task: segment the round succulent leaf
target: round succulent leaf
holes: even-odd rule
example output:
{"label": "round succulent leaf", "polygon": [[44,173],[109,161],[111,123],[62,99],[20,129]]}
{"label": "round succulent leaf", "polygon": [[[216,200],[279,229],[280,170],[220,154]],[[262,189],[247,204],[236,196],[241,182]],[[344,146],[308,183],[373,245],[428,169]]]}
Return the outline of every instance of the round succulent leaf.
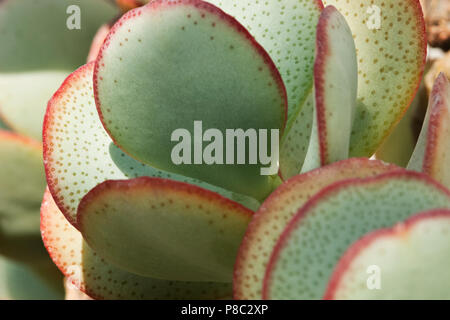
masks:
{"label": "round succulent leaf", "polygon": [[324,6],[333,5],[343,14],[352,31],[357,52],[358,66],[358,101],[356,109],[350,148],[350,156],[371,156],[377,149],[400,119],[412,101],[420,82],[425,64],[427,43],[425,33],[425,25],[419,0],[374,0],[369,2],[365,0],[323,0]]}
{"label": "round succulent leaf", "polygon": [[415,216],[388,229],[381,229],[368,234],[350,246],[341,258],[334,271],[325,294],[324,299],[349,300],[449,300],[450,296],[448,289],[450,285],[450,275],[447,267],[450,260],[450,210],[433,210]]}
{"label": "round succulent leaf", "polygon": [[193,179],[155,169],[151,166],[145,165],[133,159],[115,146],[103,127],[96,111],[92,82],[94,63],[89,63],[72,73],[65,81],[49,102],[44,122],[44,132],[43,136],[44,150],[44,160],[48,185],[56,202],[69,221],[75,225],[78,205],[81,199],[90,190],[100,183],[107,180],[134,178],[142,176],[155,176],[182,181],[201,186],[235,200],[254,210],[259,206],[259,202],[249,197],[235,194],[227,190]]}
{"label": "round succulent leaf", "polygon": [[235,299],[261,299],[264,274],[272,251],[285,226],[298,210],[312,197],[322,189],[335,182],[347,179],[371,177],[390,171],[399,170],[396,166],[385,164],[380,161],[376,161],[363,158],[354,158],[334,163],[295,177],[287,181],[271,194],[253,216],[240,247],[235,267],[235,273],[233,283]]}
{"label": "round succulent leaf", "polygon": [[86,244],[80,232],[71,225],[54,202],[48,190],[44,196],[41,211],[41,230],[44,243],[53,261],[71,283],[91,297],[97,299],[217,299],[227,297],[231,294],[231,285],[226,283],[191,282],[169,281],[140,276],[116,267],[101,257]]}
{"label": "round succulent leaf", "polygon": [[81,201],[78,211],[78,226],[84,238],[93,249],[109,261],[128,271],[145,276],[167,280],[231,282],[234,264],[238,249],[252,212],[236,203],[208,190],[184,183],[157,178],[144,177],[128,180],[106,181],[89,192]]}
{"label": "round succulent leaf", "polygon": [[351,131],[357,95],[358,84],[356,50],[351,31],[344,17],[331,5],[322,10],[317,29],[316,58],[314,68],[314,85],[317,126],[312,128],[318,132],[320,155],[320,166],[348,158]]}
{"label": "round succulent leaf", "polygon": [[313,91],[311,91],[307,98],[303,107],[297,113],[297,114],[291,117],[286,127],[286,131],[281,140],[280,153],[280,174],[283,179],[286,180],[300,173],[307,154],[310,143],[312,129],[314,110],[314,100]]}
{"label": "round succulent leaf", "polygon": [[[261,161],[251,164],[248,158],[245,164],[236,164],[237,152],[231,153],[232,147],[225,148],[226,129],[278,130],[281,137],[286,115],[287,101],[284,86],[277,69],[266,52],[237,21],[209,3],[198,0],[182,0],[178,1],[154,1],[145,6],[129,11],[114,25],[103,46],[96,62],[94,77],[94,88],[97,107],[104,126],[118,146],[136,159],[160,169],[192,177],[240,193],[262,199],[272,191],[271,178],[260,173]],[[216,141],[218,152],[222,149],[222,157],[215,157],[212,164],[206,164],[203,160],[203,150],[198,150],[194,138],[194,121],[202,121],[202,130],[213,129],[219,130],[222,143]],[[184,143],[189,151],[183,150],[183,164],[176,164],[172,156],[175,146]],[[176,141],[176,130],[189,130],[189,136]],[[233,159],[234,164],[227,163],[226,156]]]}
{"label": "round succulent leaf", "polygon": [[429,175],[447,187],[450,187],[450,92],[450,85],[446,76],[442,72],[435,81],[430,97],[429,104],[422,130],[412,156],[408,165],[408,169],[421,171]]}
{"label": "round succulent leaf", "polygon": [[335,183],[318,193],[296,213],[284,230],[273,251],[267,267],[263,285],[263,299],[321,299],[334,268],[342,255],[351,244],[370,231],[390,226],[419,212],[441,208],[450,208],[450,191],[425,175],[411,171],[399,170],[370,178],[350,180]]}
{"label": "round succulent leaf", "polygon": [[295,118],[296,114],[302,109],[313,84],[313,71],[316,27],[323,5],[320,0],[294,0],[272,1],[238,0],[208,0],[215,5],[239,21],[270,55],[280,73],[285,84],[289,102],[288,115],[289,119]]}

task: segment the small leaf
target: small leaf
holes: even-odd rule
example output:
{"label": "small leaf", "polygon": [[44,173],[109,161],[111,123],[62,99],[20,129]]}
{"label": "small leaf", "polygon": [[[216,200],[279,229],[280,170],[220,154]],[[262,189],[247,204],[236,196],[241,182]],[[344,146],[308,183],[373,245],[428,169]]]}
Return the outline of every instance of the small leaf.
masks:
{"label": "small leaf", "polygon": [[450,210],[434,210],[419,214],[389,229],[381,229],[368,234],[350,246],[340,260],[332,276],[325,294],[324,299],[373,300],[449,300],[450,296],[448,289],[450,285],[450,277],[448,271],[448,266],[450,262]]}
{"label": "small leaf", "polygon": [[442,72],[436,80],[430,95],[428,110],[420,136],[408,166],[409,169],[414,170],[421,171],[429,175],[446,186],[450,187],[450,116],[450,86],[448,80]]}
{"label": "small leaf", "polygon": [[302,206],[313,196],[322,189],[331,184],[345,179],[371,177],[390,171],[397,170],[396,166],[385,164],[379,161],[374,161],[367,159],[358,159],[354,158],[334,163],[295,177],[287,181],[269,196],[254,215],[240,247],[235,268],[236,272],[233,283],[235,298],[240,299],[262,299],[262,281],[264,277],[265,268],[268,262],[273,248],[287,223]]}
{"label": "small leaf", "polygon": [[[98,57],[94,74],[94,88],[97,106],[104,126],[118,146],[136,159],[160,169],[192,177],[240,193],[259,199],[266,197],[272,191],[271,178],[260,174],[261,163],[253,164],[225,164],[225,156],[232,157],[228,148],[224,148],[220,162],[210,165],[192,159],[203,156],[203,150],[194,150],[193,157],[189,156],[192,164],[175,164],[172,158],[172,149],[180,142],[172,141],[172,135],[176,129],[188,130],[192,137],[194,121],[201,120],[204,130],[214,128],[220,131],[225,146],[226,129],[278,130],[281,137],[286,115],[287,101],[283,82],[273,62],[264,50],[237,21],[212,5],[199,0],[183,0],[175,2],[154,1],[145,6],[129,11],[113,27]],[[187,146],[196,145],[193,137]]]}
{"label": "small leaf", "polygon": [[49,99],[67,76],[69,72],[65,71],[37,71],[35,72],[28,72],[0,74],[0,108],[5,120],[14,131],[39,141],[42,139],[42,124],[45,112],[45,107]]}
{"label": "small leaf", "polygon": [[356,101],[357,89],[358,85],[355,46],[350,29],[345,19],[334,7],[330,6],[324,9],[319,20],[317,35],[317,45],[316,60],[314,68],[314,86],[317,115],[317,126],[320,144],[321,166],[348,158],[349,141]]}
{"label": "small leaf", "polygon": [[81,290],[93,298],[100,299],[216,299],[228,297],[231,293],[231,285],[224,283],[194,282],[183,282],[159,280],[140,276],[125,271],[110,264],[90,248],[84,241],[81,235],[65,218],[52,199],[51,194],[47,191],[44,196],[41,211],[41,230],[44,243],[53,261],[68,279]]}
{"label": "small leaf", "polygon": [[299,210],[284,230],[277,243],[268,264],[263,285],[263,299],[320,299],[324,294],[328,280],[340,257],[351,244],[370,231],[392,225],[422,211],[440,208],[450,208],[450,191],[435,182],[425,175],[405,170],[400,170],[375,177],[338,182],[328,187],[315,196]]}
{"label": "small leaf", "polygon": [[103,181],[117,179],[135,178],[141,176],[155,176],[182,181],[198,185],[232,199],[238,198],[239,202],[252,209],[257,208],[260,204],[255,200],[249,197],[234,194],[229,191],[208,184],[201,181],[161,171],[137,161],[127,155],[115,146],[103,127],[96,111],[95,102],[92,87],[92,80],[94,64],[90,63],[80,68],[69,76],[49,102],[44,123],[44,132],[43,136],[45,165],[48,185],[56,202],[67,218],[72,224],[76,225],[76,216],[78,205],[81,199],[91,189]]}
{"label": "small leaf", "polygon": [[80,203],[78,211],[78,226],[88,244],[103,257],[125,270],[145,276],[167,280],[231,282],[233,268],[238,248],[253,212],[210,191],[184,183],[157,178],[141,178],[118,181],[106,181],[89,192]]}
{"label": "small leaf", "polygon": [[425,25],[419,0],[360,0],[345,1],[341,0],[323,0],[324,5],[334,5],[345,17],[352,31],[357,51],[358,67],[358,102],[356,110],[350,148],[350,156],[371,156],[377,149],[406,111],[414,97],[422,77],[426,56],[426,44]]}

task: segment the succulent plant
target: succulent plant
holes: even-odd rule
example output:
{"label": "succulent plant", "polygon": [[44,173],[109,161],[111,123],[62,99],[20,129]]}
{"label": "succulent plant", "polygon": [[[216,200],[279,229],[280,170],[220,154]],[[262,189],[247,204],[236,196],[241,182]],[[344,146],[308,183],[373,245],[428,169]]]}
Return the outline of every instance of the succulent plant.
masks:
{"label": "succulent plant", "polygon": [[[48,103],[43,126],[43,154],[47,186],[41,206],[41,236],[51,259],[71,283],[94,299],[262,299],[447,298],[448,276],[425,281],[426,272],[444,273],[441,261],[448,261],[447,229],[450,206],[450,162],[447,155],[450,88],[444,74],[437,78],[417,146],[408,126],[399,127],[411,138],[405,146],[394,140],[395,152],[386,143],[380,157],[409,168],[369,159],[382,145],[413,101],[422,78],[426,56],[426,38],[419,0],[322,0],[255,1],[251,0],[116,0],[117,6],[125,13],[113,24],[106,24],[118,10],[105,1],[79,1],[83,12],[95,13],[82,33],[54,30],[55,34],[30,41],[25,27],[23,41],[16,41],[24,56],[15,56],[9,51],[2,52],[9,63],[0,72],[0,103],[5,120],[18,131],[38,138],[42,119],[37,112],[50,92],[32,98],[35,106],[29,105],[17,91],[16,74],[20,71],[24,92],[34,92],[25,86],[37,80],[52,92],[62,83]],[[10,148],[0,147],[0,159],[23,175],[15,183],[35,176],[40,163],[39,144],[34,157],[8,158],[1,153],[19,155],[17,142]],[[32,4],[47,14],[48,22],[39,26],[46,30],[60,23],[61,17],[46,10],[51,6],[65,11],[70,1],[43,0]],[[222,147],[228,129],[240,129],[247,134],[245,159],[240,158],[239,147]],[[377,266],[383,269],[382,282],[392,282],[381,290],[365,290],[367,266]],[[9,18],[23,15],[31,0],[11,0],[2,5]],[[12,189],[0,203],[18,199],[34,199],[44,188],[40,175],[36,180],[40,191],[28,196],[27,189]],[[279,171],[263,174],[269,155],[277,155],[279,142]],[[250,132],[253,128],[258,133],[278,133],[252,146]],[[80,46],[60,52],[54,49],[55,39]],[[18,105],[33,111],[33,126],[23,120]],[[408,290],[407,283],[415,280],[418,290]],[[403,120],[409,125],[415,108]],[[189,161],[173,161],[173,153]],[[260,158],[246,163],[257,150]],[[10,101],[1,97],[13,89]],[[80,67],[89,49],[88,63]],[[188,147],[176,149],[185,139]],[[6,37],[19,32],[12,27]],[[404,270],[412,262],[418,268]],[[0,29],[12,25],[1,21]]]}

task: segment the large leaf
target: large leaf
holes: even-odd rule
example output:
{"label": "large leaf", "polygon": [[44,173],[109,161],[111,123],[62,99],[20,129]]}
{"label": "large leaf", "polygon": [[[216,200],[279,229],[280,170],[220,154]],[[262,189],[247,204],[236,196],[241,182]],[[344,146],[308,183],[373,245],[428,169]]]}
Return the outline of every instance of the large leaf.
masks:
{"label": "large leaf", "polygon": [[431,93],[427,113],[422,130],[412,156],[408,165],[409,169],[421,171],[429,175],[446,186],[450,188],[450,86],[447,78],[442,72],[436,80]]}
{"label": "large leaf", "polygon": [[392,225],[422,211],[440,208],[450,208],[450,192],[424,174],[401,170],[396,172],[391,172],[372,178],[358,179],[335,183],[319,193],[300,209],[289,223],[278,240],[267,267],[263,287],[263,297],[271,299],[320,299],[324,294],[328,280],[339,258],[352,243],[368,232]]}
{"label": "large leaf", "polygon": [[376,150],[405,112],[412,100],[420,82],[426,58],[426,49],[425,28],[419,0],[361,0],[346,1],[342,0],[323,0],[324,5],[334,5],[345,17],[352,31],[357,51],[358,67],[358,101],[352,135],[350,150],[350,156],[371,156]]}
{"label": "large leaf", "polygon": [[290,119],[294,119],[295,115],[299,113],[311,89],[313,81],[312,77],[314,60],[315,39],[316,27],[323,5],[320,0],[294,0],[272,1],[238,0],[208,0],[213,4],[232,16],[244,26],[250,33],[266,50],[274,62],[282,77],[286,87],[289,104],[288,114]]}
{"label": "large leaf", "polygon": [[16,259],[31,261],[38,259],[42,259],[44,251],[40,240],[39,227],[39,215],[40,199],[45,189],[45,178],[42,163],[42,148],[39,143],[12,133],[0,130],[0,250],[0,254]]}
{"label": "large leaf", "polygon": [[253,212],[210,191],[191,185],[164,179],[143,177],[135,179],[118,181],[108,181],[96,187],[83,198],[78,208],[78,225],[87,243],[103,257],[125,270],[138,274],[166,280],[231,282],[234,264],[238,248]]}
{"label": "large leaf", "polygon": [[238,299],[262,299],[262,284],[266,267],[273,248],[287,223],[302,206],[313,196],[323,188],[335,182],[346,179],[368,177],[399,169],[395,166],[385,164],[379,161],[374,161],[367,159],[349,159],[326,166],[295,177],[282,184],[261,206],[253,217],[240,247],[235,267],[234,288],[234,297]]}
{"label": "large leaf", "polygon": [[44,196],[41,212],[41,230],[44,243],[52,259],[65,276],[75,285],[90,296],[97,299],[215,299],[228,297],[231,293],[231,285],[226,283],[184,282],[159,280],[140,276],[125,271],[110,264],[96,253],[85,243],[80,232],[75,229],[65,218],[52,199],[51,194],[47,191]]}
{"label": "large leaf", "polygon": [[114,145],[104,129],[96,111],[92,87],[92,80],[94,63],[90,63],[80,68],[70,75],[53,97],[49,103],[44,123],[44,158],[48,185],[59,207],[72,224],[76,224],[76,216],[78,205],[82,197],[91,189],[104,180],[133,178],[141,176],[157,176],[196,184],[235,200],[253,209],[260,205],[257,201],[248,197],[242,196],[197,180],[174,174],[164,172],[143,164],[131,158]]}
{"label": "large leaf", "polygon": [[[248,147],[245,164],[238,165],[226,163],[226,157],[237,163],[237,147],[226,147],[226,129],[277,129],[281,137],[285,121],[287,104],[285,89],[279,73],[269,56],[264,50],[237,21],[212,5],[199,0],[182,0],[177,2],[154,1],[145,6],[129,11],[113,27],[99,54],[94,75],[94,88],[97,106],[104,126],[119,147],[137,159],[161,169],[200,179],[206,182],[261,199],[268,195],[272,189],[272,178],[261,174],[262,163],[259,158],[256,164],[250,164]],[[194,123],[199,119],[204,130],[214,128],[221,132],[213,136],[217,147],[212,165],[202,161],[203,152],[202,147],[194,141],[203,137],[188,139],[193,133]],[[177,129],[190,131],[190,136],[182,138],[190,151],[181,151],[191,164],[176,164],[172,157],[173,149],[180,139],[175,133]],[[278,143],[277,137],[268,137],[267,142]]]}
{"label": "large leaf", "polygon": [[356,242],[348,249],[339,262],[332,276],[325,295],[325,299],[351,299],[366,300],[371,299],[380,300],[384,299],[399,300],[450,299],[450,293],[448,289],[450,285],[450,275],[448,271],[448,266],[450,262],[450,210],[434,210],[413,217],[391,228],[377,230],[365,236]]}
{"label": "large leaf", "polygon": [[[70,71],[84,63],[93,37],[100,25],[113,18],[118,11],[108,0],[15,0],[13,1],[2,1],[0,5],[0,41],[4,44],[0,53],[0,106],[1,112],[10,126],[16,131],[39,140],[41,139],[42,120],[46,104],[50,97]],[[67,25],[71,23],[79,12],[80,29],[69,29]]]}
{"label": "large leaf", "polygon": [[316,58],[314,68],[314,85],[315,111],[310,144],[302,170],[304,172],[341,160],[348,158],[349,153],[350,137],[356,101],[358,83],[355,47],[351,31],[344,17],[332,6],[328,6],[323,10],[319,20],[317,31]]}

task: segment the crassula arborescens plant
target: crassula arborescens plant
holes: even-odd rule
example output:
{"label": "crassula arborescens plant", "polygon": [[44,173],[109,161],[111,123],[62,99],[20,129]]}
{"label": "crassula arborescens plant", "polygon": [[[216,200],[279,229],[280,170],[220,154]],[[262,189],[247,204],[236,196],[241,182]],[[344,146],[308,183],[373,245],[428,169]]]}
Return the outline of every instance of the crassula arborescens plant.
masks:
{"label": "crassula arborescens plant", "polygon": [[[144,6],[129,11],[111,28],[95,60],[79,68],[68,77],[49,102],[44,123],[44,157],[48,186],[41,209],[41,228],[43,240],[54,262],[73,283],[93,298],[154,299],[162,298],[313,299],[335,297],[337,284],[327,291],[329,279],[342,285],[354,270],[341,267],[340,258],[353,243],[371,231],[392,226],[419,212],[450,208],[450,192],[430,177],[431,172],[417,167],[418,173],[369,159],[403,115],[414,96],[422,75],[426,53],[423,18],[418,0],[371,1],[380,10],[379,25],[369,25],[366,1],[327,0],[245,1],[155,0]],[[279,131],[279,173],[261,175],[261,164],[222,164],[218,153],[230,151],[213,145],[227,129]],[[205,149],[218,158],[210,163],[197,163],[195,158],[205,152],[192,140],[193,152],[186,156],[197,164],[174,163],[172,133],[179,129],[191,129],[196,121],[201,121],[203,128],[216,130],[203,140],[211,142]],[[429,130],[419,142],[416,157],[439,159],[432,162],[442,171],[448,170],[445,154],[447,112],[437,111],[424,122],[442,123],[442,129]],[[431,99],[448,94],[446,79],[441,78]],[[360,297],[359,292],[348,290],[341,295],[347,298]],[[399,290],[397,298],[415,297],[411,292]],[[446,282],[429,289],[430,297]],[[387,268],[403,265],[379,261]],[[445,99],[438,110],[448,110]],[[273,141],[263,141],[275,152]]]}

